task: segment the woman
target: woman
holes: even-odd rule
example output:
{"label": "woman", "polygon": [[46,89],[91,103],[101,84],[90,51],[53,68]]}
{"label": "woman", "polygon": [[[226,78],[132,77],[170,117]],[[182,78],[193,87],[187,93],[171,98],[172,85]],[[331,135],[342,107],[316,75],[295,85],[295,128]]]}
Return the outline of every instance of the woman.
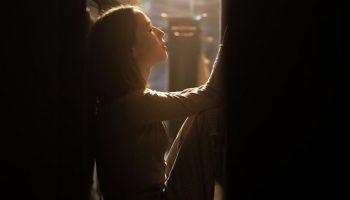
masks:
{"label": "woman", "polygon": [[90,34],[90,53],[89,58],[92,96],[96,103],[96,137],[97,153],[96,157],[97,169],[101,190],[105,200],[114,199],[157,199],[164,188],[166,164],[164,159],[168,138],[162,121],[174,118],[189,116],[204,110],[216,107],[222,104],[220,96],[221,85],[219,65],[215,67],[208,81],[202,86],[183,90],[178,92],[156,92],[145,87],[152,66],[167,59],[166,47],[163,38],[164,32],[153,26],[149,18],[139,9],[133,6],[119,6],[108,11],[100,17],[92,27]]}

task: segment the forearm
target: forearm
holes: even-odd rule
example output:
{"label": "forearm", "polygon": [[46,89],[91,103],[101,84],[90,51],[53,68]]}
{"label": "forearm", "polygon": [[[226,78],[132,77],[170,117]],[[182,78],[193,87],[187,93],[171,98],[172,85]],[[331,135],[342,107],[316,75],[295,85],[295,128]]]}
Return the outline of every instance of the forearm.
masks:
{"label": "forearm", "polygon": [[147,89],[144,91],[136,91],[120,99],[116,105],[129,120],[137,123],[142,122],[160,121],[189,116],[195,114],[204,110],[216,107],[223,103],[222,96],[223,89],[222,88],[222,76],[223,78],[222,69],[222,45],[220,45],[218,53],[214,63],[212,71],[207,82],[201,86],[192,88],[188,88],[181,91],[173,92],[160,92]]}

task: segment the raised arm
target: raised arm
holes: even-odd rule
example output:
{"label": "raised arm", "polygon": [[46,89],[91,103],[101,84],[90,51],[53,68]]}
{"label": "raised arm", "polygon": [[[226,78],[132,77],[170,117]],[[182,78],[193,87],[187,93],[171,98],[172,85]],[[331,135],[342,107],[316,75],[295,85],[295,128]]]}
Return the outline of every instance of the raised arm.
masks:
{"label": "raised arm", "polygon": [[167,120],[179,117],[186,117],[204,110],[216,107],[224,103],[221,97],[222,91],[222,55],[222,45],[220,45],[213,67],[212,71],[208,80],[206,83],[198,87],[188,88],[181,91],[173,92],[161,92],[148,89],[144,91],[135,91],[115,101],[112,109],[120,113],[131,122],[140,123],[144,123]]}

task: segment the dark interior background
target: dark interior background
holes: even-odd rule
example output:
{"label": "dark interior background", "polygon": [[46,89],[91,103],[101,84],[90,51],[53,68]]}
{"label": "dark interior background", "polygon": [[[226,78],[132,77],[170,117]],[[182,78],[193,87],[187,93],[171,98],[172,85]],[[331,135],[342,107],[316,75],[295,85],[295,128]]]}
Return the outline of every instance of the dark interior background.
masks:
{"label": "dark interior background", "polygon": [[228,14],[231,27],[231,40],[230,79],[230,122],[229,131],[229,186],[228,199],[311,199],[326,198],[335,199],[343,191],[340,181],[343,176],[343,154],[345,146],[342,142],[342,136],[345,132],[340,110],[344,107],[339,98],[339,86],[344,86],[344,79],[337,79],[339,68],[344,60],[342,49],[343,41],[341,10],[342,5],[338,2],[325,0],[317,1],[272,0],[272,1],[235,0],[228,2],[229,6]]}
{"label": "dark interior background", "polygon": [[[342,122],[338,112],[343,106],[336,98],[336,76],[337,68],[343,59],[341,5],[329,0],[316,1],[274,0],[268,1],[238,0],[230,1],[224,0],[224,23],[229,23],[229,66],[228,81],[229,95],[227,99],[228,107],[229,132],[228,136],[227,199],[297,199],[305,197],[312,198],[337,195],[339,190],[336,177],[342,177],[340,170],[340,156],[342,151],[340,126]],[[86,79],[84,60],[86,20],[85,11],[85,0],[51,0],[49,1],[4,1],[1,10],[1,41],[2,52],[1,65],[1,116],[0,120],[2,177],[5,186],[1,199],[88,199],[92,166],[87,130]]]}
{"label": "dark interior background", "polygon": [[1,39],[2,52],[1,67],[1,148],[4,183],[4,191],[1,195],[1,199],[88,199],[87,157],[84,115],[85,108],[84,95],[84,69],[85,9],[85,1],[81,0],[72,1],[66,0],[35,1],[5,1],[1,6],[2,21],[1,30],[2,34]]}

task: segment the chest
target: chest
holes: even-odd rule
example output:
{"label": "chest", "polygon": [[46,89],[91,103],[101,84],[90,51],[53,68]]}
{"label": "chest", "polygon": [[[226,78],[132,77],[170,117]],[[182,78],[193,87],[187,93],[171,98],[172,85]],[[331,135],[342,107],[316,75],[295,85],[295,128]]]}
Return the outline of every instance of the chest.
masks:
{"label": "chest", "polygon": [[138,140],[138,144],[139,148],[141,148],[145,151],[152,151],[153,153],[160,154],[164,154],[167,149],[169,139],[166,127],[164,125],[162,122],[154,122],[156,123],[151,123],[143,126],[141,132],[142,132],[139,136]]}

